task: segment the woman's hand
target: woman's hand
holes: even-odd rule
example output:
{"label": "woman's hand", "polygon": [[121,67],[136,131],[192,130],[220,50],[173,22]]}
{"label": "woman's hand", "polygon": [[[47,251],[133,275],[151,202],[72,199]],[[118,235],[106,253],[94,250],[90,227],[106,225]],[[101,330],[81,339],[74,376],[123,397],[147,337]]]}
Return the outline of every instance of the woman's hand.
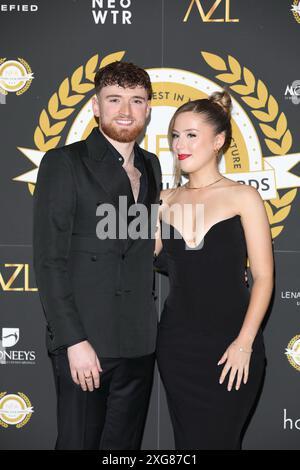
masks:
{"label": "woman's hand", "polygon": [[218,363],[218,365],[225,364],[220,377],[219,383],[222,384],[230,370],[229,380],[227,388],[228,391],[231,391],[235,379],[236,377],[236,390],[239,390],[241,384],[242,378],[245,385],[248,380],[250,359],[251,359],[252,348],[248,346],[246,347],[241,343],[240,343],[236,339],[227,349]]}

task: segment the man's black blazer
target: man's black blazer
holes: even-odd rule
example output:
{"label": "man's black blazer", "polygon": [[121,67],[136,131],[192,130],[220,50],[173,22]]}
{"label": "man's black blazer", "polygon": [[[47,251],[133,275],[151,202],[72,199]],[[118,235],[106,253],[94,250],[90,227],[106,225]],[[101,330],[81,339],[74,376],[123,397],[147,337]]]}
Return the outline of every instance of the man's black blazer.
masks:
{"label": "man's black blazer", "polygon": [[[100,357],[133,357],[150,354],[155,350],[157,319],[153,290],[153,265],[154,239],[99,239],[96,234],[96,226],[100,219],[96,214],[97,206],[103,203],[113,204],[119,213],[119,196],[128,196],[128,208],[134,201],[129,178],[99,129],[95,128],[86,140],[48,151],[44,156],[40,165],[34,195],[34,219],[33,236],[34,266],[37,286],[47,322],[47,346],[50,353],[87,339]],[[135,144],[135,148],[142,156],[147,175],[148,189],[143,202],[147,207],[150,215],[150,204],[158,204],[161,186],[161,170],[158,158]]]}

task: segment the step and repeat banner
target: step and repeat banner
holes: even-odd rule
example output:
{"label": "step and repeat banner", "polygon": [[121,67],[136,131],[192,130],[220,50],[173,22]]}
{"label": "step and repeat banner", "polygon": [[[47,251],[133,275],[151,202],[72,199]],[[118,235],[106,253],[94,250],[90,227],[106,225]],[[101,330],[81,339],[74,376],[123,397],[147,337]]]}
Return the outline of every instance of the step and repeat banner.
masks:
{"label": "step and repeat banner", "polygon": [[[233,99],[233,142],[220,163],[220,171],[228,177],[257,187],[265,202],[273,237],[276,268],[276,287],[264,329],[268,365],[262,393],[244,438],[243,449],[299,449],[300,427],[300,182],[300,79],[297,46],[300,36],[300,0],[108,0],[44,0],[32,2],[0,2],[0,109],[1,121],[0,330],[0,449],[53,449],[56,437],[56,401],[53,375],[45,344],[45,322],[35,282],[32,260],[32,202],[39,165],[45,151],[85,138],[96,124],[91,107],[94,74],[98,69],[115,60],[134,62],[148,71],[153,83],[152,116],[141,145],[157,155],[162,167],[164,188],[172,184],[172,159],[166,136],[169,121],[176,108],[186,101],[204,97],[226,85]],[[164,390],[156,368],[153,389],[143,442],[143,449],[174,449],[174,444]],[[168,278],[156,272],[157,308],[160,315],[168,290]]]}

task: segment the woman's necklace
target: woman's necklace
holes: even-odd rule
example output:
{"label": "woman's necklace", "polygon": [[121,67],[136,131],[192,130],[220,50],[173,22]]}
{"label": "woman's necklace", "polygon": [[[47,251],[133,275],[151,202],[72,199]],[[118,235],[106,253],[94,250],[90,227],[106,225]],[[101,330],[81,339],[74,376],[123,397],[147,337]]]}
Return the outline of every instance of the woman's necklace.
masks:
{"label": "woman's necklace", "polygon": [[183,186],[187,189],[202,189],[210,186],[216,183],[225,177],[223,177],[222,175],[222,177],[211,183],[207,185],[199,187],[191,187],[187,186],[187,184]]}

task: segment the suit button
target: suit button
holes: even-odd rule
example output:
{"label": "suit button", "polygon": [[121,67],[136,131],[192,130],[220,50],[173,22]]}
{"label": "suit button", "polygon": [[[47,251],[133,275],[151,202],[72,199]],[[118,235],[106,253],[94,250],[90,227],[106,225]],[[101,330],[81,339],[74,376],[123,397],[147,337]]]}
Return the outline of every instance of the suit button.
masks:
{"label": "suit button", "polygon": [[92,261],[97,261],[97,259],[98,259],[96,255],[92,255],[91,258]]}
{"label": "suit button", "polygon": [[115,294],[117,296],[118,296],[122,295],[122,291],[121,290],[117,290]]}
{"label": "suit button", "polygon": [[125,258],[125,254],[122,254],[121,257],[122,260],[126,259]]}

